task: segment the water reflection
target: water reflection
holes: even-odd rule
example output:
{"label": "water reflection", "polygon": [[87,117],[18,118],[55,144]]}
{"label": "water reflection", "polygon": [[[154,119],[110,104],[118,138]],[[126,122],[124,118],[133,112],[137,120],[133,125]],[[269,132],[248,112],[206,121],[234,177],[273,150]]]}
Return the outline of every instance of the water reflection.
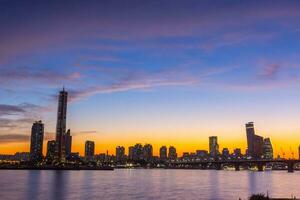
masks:
{"label": "water reflection", "polygon": [[53,199],[58,200],[62,200],[67,198],[68,190],[68,178],[69,174],[68,171],[52,171],[51,170],[50,175],[52,175],[52,185],[50,191],[50,195],[54,195],[50,198]]}
{"label": "water reflection", "polygon": [[[34,200],[38,200],[39,199],[39,195],[41,188],[41,173],[43,172],[38,170],[36,171],[29,170],[24,172],[28,174],[25,174],[27,182],[26,185],[27,185],[26,189],[26,199]],[[21,191],[20,191],[21,193],[23,192]]]}
{"label": "water reflection", "polygon": [[118,199],[200,199],[238,199],[239,197],[246,199],[251,193],[268,192],[271,196],[280,197],[289,197],[293,194],[300,198],[299,181],[300,183],[300,173],[296,172],[291,175],[284,171],[262,172],[256,172],[242,171],[238,172],[230,171],[200,170],[141,170],[90,171],[27,171],[23,170],[17,171],[0,170],[0,199],[11,200],[21,199],[30,200],[51,200],[86,199],[90,200],[97,199],[111,200]]}

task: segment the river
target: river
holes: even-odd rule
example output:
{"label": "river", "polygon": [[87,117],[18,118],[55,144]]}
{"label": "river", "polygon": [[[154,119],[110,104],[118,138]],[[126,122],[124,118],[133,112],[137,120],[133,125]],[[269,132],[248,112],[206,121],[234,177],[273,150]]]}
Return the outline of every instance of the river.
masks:
{"label": "river", "polygon": [[51,199],[62,200],[69,199],[67,200],[85,199],[90,200],[99,199],[103,200],[134,199],[189,199],[211,199],[215,200],[222,199],[238,200],[238,198],[246,199],[251,193],[269,193],[270,196],[277,197],[290,197],[294,195],[299,198],[300,196],[300,172],[288,173],[285,171],[268,171],[262,172],[240,171],[190,170],[139,169],[119,169],[112,171],[66,171],[20,170],[0,170],[0,200],[46,200]]}

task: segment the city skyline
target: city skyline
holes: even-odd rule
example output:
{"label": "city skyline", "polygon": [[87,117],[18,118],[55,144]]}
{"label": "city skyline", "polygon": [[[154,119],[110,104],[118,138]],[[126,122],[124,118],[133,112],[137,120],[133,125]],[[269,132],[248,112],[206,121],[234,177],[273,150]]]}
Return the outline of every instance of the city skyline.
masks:
{"label": "city skyline", "polygon": [[[44,141],[44,125],[41,120],[34,122],[32,126],[31,137],[30,150],[30,154],[36,151],[40,152],[38,156],[41,158],[49,153],[49,148],[52,144],[48,147],[49,144],[43,148],[43,143],[48,143],[53,141],[55,146],[55,152],[53,152],[55,158],[59,160],[64,162],[67,156],[70,156],[72,152],[87,156],[91,150],[87,150],[87,146],[86,145],[90,146],[90,143],[93,143],[92,152],[93,155],[104,153],[103,151],[95,153],[95,148],[96,146],[94,141],[88,140],[85,141],[85,146],[83,150],[71,151],[72,147],[72,137],[70,129],[67,130],[67,117],[68,91],[63,87],[58,96],[56,127],[55,140],[48,139],[47,141]],[[222,155],[224,150],[230,153],[234,153],[235,149],[240,149],[242,153],[250,155],[254,158],[259,158],[263,155],[264,147],[264,141],[267,141],[271,148],[273,159],[273,150],[272,143],[269,137],[265,138],[261,136],[255,134],[254,122],[249,122],[245,124],[246,136],[246,146],[244,149],[238,146],[231,146],[231,148],[223,145],[223,146],[218,143],[218,136],[209,136],[208,148],[198,148],[191,150],[186,151],[189,148],[182,149],[178,152],[175,148],[176,156],[184,156],[184,154],[194,152],[206,150],[212,158],[217,156],[215,155]],[[274,150],[274,157],[289,158],[293,158],[297,157],[297,152],[293,151],[290,146],[289,152],[285,152],[280,146],[280,153],[276,153]],[[160,156],[161,152],[160,151],[162,147],[177,148],[170,144],[169,146],[164,144],[158,149],[153,151],[151,143],[151,151],[153,156]],[[125,148],[123,153],[130,156],[130,148],[134,147],[132,145],[125,146],[120,144],[115,147],[120,147]],[[38,124],[42,124],[42,133],[37,131],[33,131]],[[143,145],[142,142],[136,142],[135,145]],[[106,154],[110,151],[106,148],[105,152]],[[149,142],[143,142],[147,146]],[[117,153],[111,153],[111,155],[117,155]],[[41,144],[35,142],[39,140]],[[30,157],[36,157],[36,154]],[[17,151],[13,153],[17,153],[21,151]],[[127,154],[125,149],[128,149]],[[220,147],[220,146],[222,146],[222,151]],[[298,152],[300,147],[298,146]],[[84,141],[80,141],[81,143]]]}
{"label": "city skyline", "polygon": [[57,93],[64,85],[68,91],[69,99],[67,124],[62,133],[70,129],[72,137],[72,151],[84,153],[84,141],[89,140],[95,141],[95,153],[115,152],[115,147],[121,145],[127,148],[138,142],[144,144],[149,143],[153,145],[154,155],[159,155],[160,146],[175,146],[179,154],[209,148],[207,137],[218,136],[219,149],[227,148],[232,152],[234,148],[238,147],[245,151],[247,144],[244,124],[253,121],[256,126],[256,134],[271,139],[275,157],[284,151],[286,157],[290,157],[298,151],[300,135],[300,94],[299,31],[300,1],[250,1],[230,3],[218,0],[213,6],[209,1],[143,2],[97,2],[93,3],[75,2],[72,7],[66,2],[62,3],[52,2],[47,4],[26,2],[7,2],[1,2],[0,13],[0,108],[0,153],[11,154],[15,152],[29,151],[32,123],[41,120],[45,125],[43,153],[46,154],[46,141],[55,140],[57,117]]}

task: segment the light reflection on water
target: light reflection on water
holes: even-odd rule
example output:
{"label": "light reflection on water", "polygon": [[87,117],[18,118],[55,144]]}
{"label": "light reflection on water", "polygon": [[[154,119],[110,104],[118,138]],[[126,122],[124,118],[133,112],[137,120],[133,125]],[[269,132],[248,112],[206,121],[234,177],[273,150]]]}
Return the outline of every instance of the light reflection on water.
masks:
{"label": "light reflection on water", "polygon": [[157,169],[149,170],[140,169],[132,170],[121,169],[113,171],[50,171],[0,170],[0,199],[44,200],[51,199],[61,200],[68,199],[109,199],[113,200],[118,199],[220,199],[237,199],[240,197],[245,199],[252,193],[268,193],[272,196],[277,197],[289,197],[293,195],[300,197],[300,172],[290,173],[283,171],[256,172],[242,171],[237,172],[233,171],[197,170],[161,170]]}

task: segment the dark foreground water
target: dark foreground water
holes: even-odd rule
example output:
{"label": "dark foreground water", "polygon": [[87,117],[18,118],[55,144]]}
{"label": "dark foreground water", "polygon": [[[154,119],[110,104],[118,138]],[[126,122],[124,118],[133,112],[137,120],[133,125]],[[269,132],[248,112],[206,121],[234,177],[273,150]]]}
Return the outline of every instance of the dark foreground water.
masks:
{"label": "dark foreground water", "polygon": [[155,169],[151,170],[137,169],[122,169],[113,171],[44,171],[0,170],[0,199],[7,200],[13,199],[28,200],[34,200],[39,199],[43,200],[52,199],[58,200],[63,199],[85,199],[89,200],[98,199],[109,199],[113,200],[124,199],[201,199],[237,199],[240,197],[245,199],[252,193],[269,192],[270,196],[283,197],[289,197],[293,195],[300,197],[300,172],[290,173],[283,171],[256,172],[242,171],[238,172],[232,171],[196,170],[165,170]]}

